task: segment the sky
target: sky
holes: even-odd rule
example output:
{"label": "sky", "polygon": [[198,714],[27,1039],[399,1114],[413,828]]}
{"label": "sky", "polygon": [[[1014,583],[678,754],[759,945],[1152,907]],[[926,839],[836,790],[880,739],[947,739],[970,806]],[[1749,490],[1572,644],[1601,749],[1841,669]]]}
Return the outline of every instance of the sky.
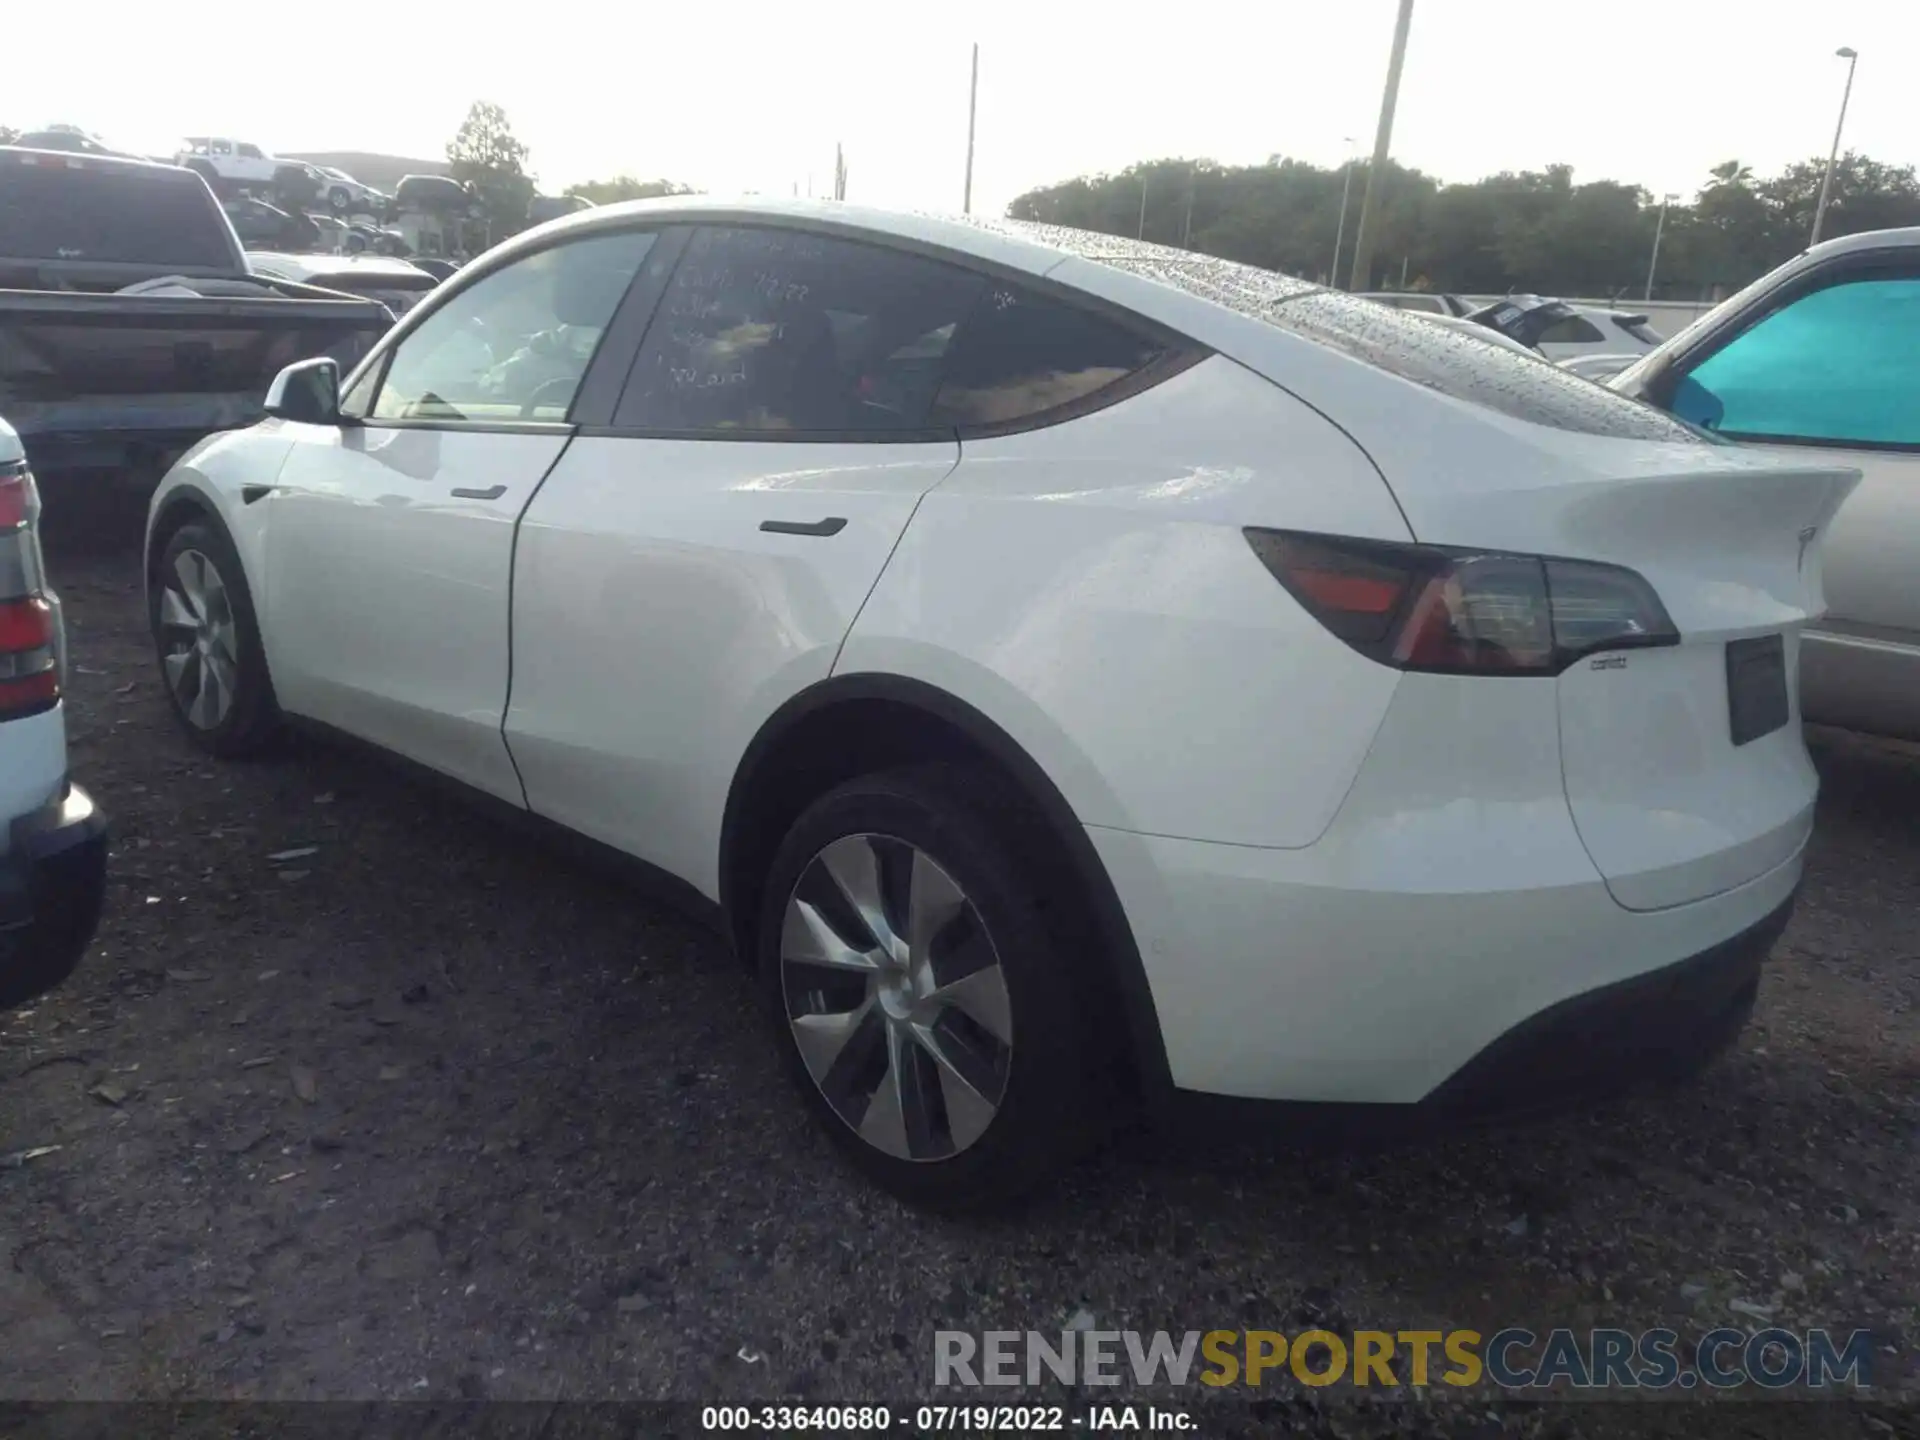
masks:
{"label": "sky", "polygon": [[[963,196],[970,47],[981,48],[973,208],[994,213],[1031,187],[1170,155],[1249,164],[1277,153],[1331,166],[1373,147],[1397,0],[1259,4],[1195,0],[1161,6],[976,0],[963,6],[816,0],[800,4],[619,5],[597,0],[313,7],[199,1],[171,23],[162,9],[101,0],[86,12],[98,45],[79,40],[59,7],[23,6],[10,18],[0,122],[21,128],[71,122],[139,153],[170,154],[182,134],[227,134],[273,151],[358,150],[437,158],[475,98],[503,105],[544,191],[621,172],[686,181],[713,192],[828,193],[837,141],[846,147],[850,200],[887,207],[959,210]],[[1920,163],[1920,0],[1835,0],[1790,5],[1748,0],[1417,0],[1391,147],[1394,158],[1448,181],[1567,162],[1578,180],[1616,179],[1690,197],[1713,164],[1736,157],[1762,173],[1827,152],[1847,73],[1839,45],[1861,52],[1844,145],[1892,163]]]}

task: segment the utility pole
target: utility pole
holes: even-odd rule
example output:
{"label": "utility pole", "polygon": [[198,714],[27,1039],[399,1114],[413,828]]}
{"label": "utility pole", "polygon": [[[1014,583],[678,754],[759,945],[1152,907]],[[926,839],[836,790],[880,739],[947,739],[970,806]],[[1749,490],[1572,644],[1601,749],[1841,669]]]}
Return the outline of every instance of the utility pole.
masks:
{"label": "utility pole", "polygon": [[1828,204],[1836,161],[1858,58],[1858,52],[1850,47],[1842,47],[1835,52],[1837,57],[1849,59],[1849,68],[1831,151],[1824,174],[1812,230],[1810,245],[1819,243],[1825,214]]}
{"label": "utility pole", "polygon": [[847,173],[842,145],[836,141],[835,176],[833,198],[838,201],[844,201],[846,194]]}
{"label": "utility pole", "polygon": [[977,110],[977,94],[979,47],[976,41],[972,47],[972,58],[969,101],[969,112],[965,180],[963,199],[963,214],[971,214],[971,195],[975,148],[975,133]]}
{"label": "utility pole", "polygon": [[1350,290],[1363,291],[1370,287],[1375,237],[1372,233],[1379,186],[1388,163],[1393,121],[1409,33],[1414,0],[1400,0],[1385,89],[1379,119],[1373,156],[1363,193],[1362,205],[1357,226]]}
{"label": "utility pole", "polygon": [[1142,176],[1142,189],[1137,238],[1143,239],[1150,180],[1150,174],[1143,169]]}
{"label": "utility pole", "polygon": [[1197,184],[1197,166],[1190,165],[1188,193],[1182,231],[1181,248],[1190,248],[1191,225]]}

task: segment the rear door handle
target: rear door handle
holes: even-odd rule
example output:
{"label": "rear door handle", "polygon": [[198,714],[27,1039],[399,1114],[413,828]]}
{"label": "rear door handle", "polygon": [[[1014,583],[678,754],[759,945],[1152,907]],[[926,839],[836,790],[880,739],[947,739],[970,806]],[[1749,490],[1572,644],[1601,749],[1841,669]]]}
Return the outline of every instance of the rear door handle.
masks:
{"label": "rear door handle", "polygon": [[764,532],[820,537],[827,537],[839,533],[847,524],[845,517],[828,517],[815,522],[804,522],[769,520],[760,522],[759,529]]}
{"label": "rear door handle", "polygon": [[459,498],[486,500],[498,499],[506,493],[507,487],[503,484],[497,484],[483,489],[462,487],[454,487],[451,492],[454,497]]}

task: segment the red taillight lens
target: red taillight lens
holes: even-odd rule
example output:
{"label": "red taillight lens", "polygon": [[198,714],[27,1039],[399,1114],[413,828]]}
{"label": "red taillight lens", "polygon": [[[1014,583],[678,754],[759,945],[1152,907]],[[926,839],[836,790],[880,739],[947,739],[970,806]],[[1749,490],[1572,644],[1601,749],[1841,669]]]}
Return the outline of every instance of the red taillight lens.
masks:
{"label": "red taillight lens", "polygon": [[0,720],[51,707],[59,698],[58,627],[51,605],[44,599],[34,597],[0,602]]}
{"label": "red taillight lens", "polygon": [[1556,675],[1580,657],[1598,650],[1676,644],[1679,637],[1656,594],[1642,577],[1622,567],[1596,563],[1253,529],[1245,532],[1258,557],[1316,619],[1362,654],[1395,668],[1446,673],[1526,675]]}
{"label": "red taillight lens", "polygon": [[36,489],[31,473],[21,467],[10,471],[0,470],[0,534],[32,524],[37,519],[39,507]]}

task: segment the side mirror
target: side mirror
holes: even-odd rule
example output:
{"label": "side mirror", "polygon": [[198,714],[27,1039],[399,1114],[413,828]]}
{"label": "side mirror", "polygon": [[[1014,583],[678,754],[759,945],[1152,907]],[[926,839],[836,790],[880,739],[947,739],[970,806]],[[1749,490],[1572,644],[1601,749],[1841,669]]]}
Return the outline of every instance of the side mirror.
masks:
{"label": "side mirror", "polygon": [[338,362],[327,356],[291,364],[279,372],[269,387],[264,404],[265,413],[271,417],[308,424],[331,425],[340,423],[339,402],[340,373]]}

